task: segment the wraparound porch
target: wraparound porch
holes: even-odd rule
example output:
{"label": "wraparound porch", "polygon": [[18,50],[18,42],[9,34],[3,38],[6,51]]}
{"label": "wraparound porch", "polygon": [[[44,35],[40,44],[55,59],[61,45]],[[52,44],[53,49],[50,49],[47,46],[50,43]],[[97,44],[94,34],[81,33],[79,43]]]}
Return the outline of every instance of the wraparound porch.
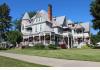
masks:
{"label": "wraparound porch", "polygon": [[61,40],[62,36],[54,33],[55,32],[43,32],[41,33],[33,34],[25,36],[23,36],[23,44],[26,45],[33,44],[34,45],[40,43],[38,44],[50,45],[48,44],[53,44],[58,45],[60,40]]}

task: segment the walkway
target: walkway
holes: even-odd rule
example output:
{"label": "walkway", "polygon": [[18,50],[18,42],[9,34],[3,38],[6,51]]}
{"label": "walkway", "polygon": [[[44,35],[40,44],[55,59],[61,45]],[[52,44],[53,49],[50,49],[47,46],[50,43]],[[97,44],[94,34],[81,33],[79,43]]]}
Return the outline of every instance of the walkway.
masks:
{"label": "walkway", "polygon": [[88,61],[84,61],[70,60],[61,59],[51,58],[44,57],[36,56],[24,55],[20,54],[8,53],[4,52],[0,52],[0,56],[4,56],[16,59],[28,62],[33,63],[45,65],[49,66],[58,67],[100,67],[100,62],[94,62]]}

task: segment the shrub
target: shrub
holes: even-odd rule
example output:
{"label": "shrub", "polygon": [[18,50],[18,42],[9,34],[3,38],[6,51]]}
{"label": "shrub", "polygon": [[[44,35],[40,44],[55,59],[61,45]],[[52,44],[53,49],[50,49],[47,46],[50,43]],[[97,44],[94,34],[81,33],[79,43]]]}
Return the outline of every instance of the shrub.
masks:
{"label": "shrub", "polygon": [[87,44],[87,46],[93,49],[100,49],[100,47],[99,47],[96,45],[91,44]]}
{"label": "shrub", "polygon": [[57,49],[57,46],[52,44],[51,44],[47,46],[49,49]]}
{"label": "shrub", "polygon": [[0,46],[0,50],[7,50],[7,48],[1,47]]}
{"label": "shrub", "polygon": [[27,47],[25,46],[20,47],[23,49]]}
{"label": "shrub", "polygon": [[42,44],[37,44],[35,45],[31,48],[38,49],[45,49],[45,46]]}
{"label": "shrub", "polygon": [[91,48],[87,45],[83,45],[82,48],[84,49],[88,49]]}

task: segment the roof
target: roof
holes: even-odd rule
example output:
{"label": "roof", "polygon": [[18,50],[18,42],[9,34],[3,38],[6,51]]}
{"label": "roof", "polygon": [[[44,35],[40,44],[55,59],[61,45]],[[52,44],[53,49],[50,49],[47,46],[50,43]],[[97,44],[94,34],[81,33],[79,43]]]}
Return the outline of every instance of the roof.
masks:
{"label": "roof", "polygon": [[74,27],[77,29],[79,29],[84,28],[79,24],[78,24]]}
{"label": "roof", "polygon": [[30,18],[27,12],[26,12],[23,17],[22,19],[30,19]]}
{"label": "roof", "polygon": [[91,31],[90,30],[90,26],[89,22],[84,23],[80,24],[84,27],[84,31],[87,32]]}
{"label": "roof", "polygon": [[38,11],[36,15],[31,18],[32,19],[34,19],[41,16],[45,18],[47,21],[48,19],[48,15],[46,11],[45,10],[41,10],[39,11]]}
{"label": "roof", "polygon": [[44,10],[42,10],[38,13],[46,14],[48,13]]}
{"label": "roof", "polygon": [[74,22],[68,19],[67,19],[66,23],[69,24],[75,23]]}
{"label": "roof", "polygon": [[52,23],[53,23],[53,27],[59,26],[60,28],[63,24],[65,19],[65,16],[62,16],[58,17],[54,17]]}
{"label": "roof", "polygon": [[64,21],[65,17],[66,16],[59,16],[61,17],[56,17],[56,22],[59,24],[57,25],[62,25]]}

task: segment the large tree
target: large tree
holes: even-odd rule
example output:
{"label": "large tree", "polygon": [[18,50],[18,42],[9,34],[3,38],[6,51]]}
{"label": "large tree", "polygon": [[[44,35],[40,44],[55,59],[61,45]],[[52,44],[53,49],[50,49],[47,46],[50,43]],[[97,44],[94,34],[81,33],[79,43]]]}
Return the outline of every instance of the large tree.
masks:
{"label": "large tree", "polygon": [[36,12],[34,11],[29,11],[28,13],[30,18],[32,18],[35,14],[36,16]]}
{"label": "large tree", "polygon": [[11,23],[10,25],[11,21],[10,10],[9,6],[5,3],[4,3],[0,5],[0,36],[3,40],[4,38],[4,33],[10,30],[8,29],[11,27]]}
{"label": "large tree", "polygon": [[6,40],[15,45],[17,44],[15,43],[19,44],[22,40],[22,34],[18,31],[8,31],[10,32],[6,32]]}
{"label": "large tree", "polygon": [[11,24],[11,22],[10,9],[8,5],[5,3],[4,3],[0,5],[0,31],[9,31],[9,29],[11,25],[10,22]]}
{"label": "large tree", "polygon": [[90,10],[92,17],[93,15],[93,20],[92,21],[93,23],[93,27],[95,30],[99,30],[100,33],[100,0],[93,0],[91,4]]}

